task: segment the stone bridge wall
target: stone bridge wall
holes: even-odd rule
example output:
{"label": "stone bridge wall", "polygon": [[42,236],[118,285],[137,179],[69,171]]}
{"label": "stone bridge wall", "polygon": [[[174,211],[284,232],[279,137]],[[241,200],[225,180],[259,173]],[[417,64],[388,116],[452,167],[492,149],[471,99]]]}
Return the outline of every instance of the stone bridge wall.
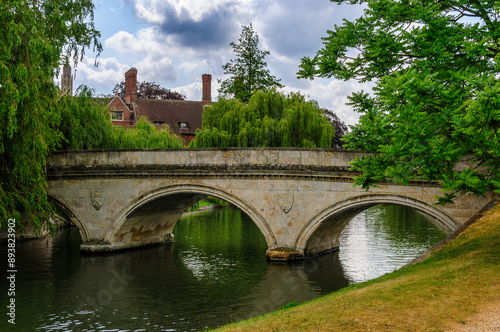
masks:
{"label": "stone bridge wall", "polygon": [[208,195],[222,198],[243,210],[256,224],[264,235],[269,247],[268,256],[275,259],[300,257],[317,254],[338,247],[340,233],[349,220],[361,211],[371,206],[382,203],[410,206],[432,217],[440,227],[449,231],[456,229],[489,202],[490,198],[461,197],[454,205],[439,207],[433,205],[436,196],[441,194],[439,185],[415,180],[407,186],[383,184],[369,192],[353,186],[354,173],[349,171],[349,162],[363,153],[318,149],[196,149],[64,152],[53,154],[48,161],[48,193],[52,200],[71,217],[79,227],[83,239],[82,250],[93,251],[109,251],[173,240],[172,231],[178,219],[189,206]]}

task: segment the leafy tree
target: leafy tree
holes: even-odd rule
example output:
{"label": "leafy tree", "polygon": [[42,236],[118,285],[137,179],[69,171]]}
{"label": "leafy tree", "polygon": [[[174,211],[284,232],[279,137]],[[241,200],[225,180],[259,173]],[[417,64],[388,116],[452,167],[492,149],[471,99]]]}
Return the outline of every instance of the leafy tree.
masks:
{"label": "leafy tree", "polygon": [[253,94],[248,103],[244,103],[238,99],[231,99],[227,100],[222,98],[204,109],[202,130],[198,130],[195,138],[191,143],[191,147],[317,147],[328,148],[331,144],[334,128],[323,115],[324,113],[315,102],[305,100],[304,96],[294,92],[287,96],[273,90],[267,92],[257,91]]}
{"label": "leafy tree", "polygon": [[110,115],[106,105],[109,100],[105,98],[103,102],[97,102],[93,97],[93,90],[85,86],[80,86],[76,91],[74,96],[63,95],[59,100],[57,106],[61,119],[57,129],[62,135],[62,140],[56,149],[60,150],[105,149],[117,148],[114,142],[114,126],[110,120]]}
{"label": "leafy tree", "polygon": [[[111,141],[109,148],[114,149],[145,149],[168,148],[183,148],[182,138],[174,134],[168,129],[159,129],[145,118],[141,117],[134,128],[125,128],[118,126],[113,126]],[[108,123],[110,118],[108,114]]]}
{"label": "leafy tree", "polygon": [[137,128],[127,130],[112,125],[106,107],[96,102],[92,95],[92,90],[81,86],[74,97],[62,95],[52,81],[60,66],[71,55],[75,65],[91,45],[99,54],[102,48],[98,40],[99,32],[94,28],[93,17],[94,6],[90,0],[63,1],[59,0],[19,0],[0,3],[0,71],[0,227],[5,227],[9,218],[15,218],[18,225],[23,215],[23,221],[34,224],[38,230],[52,214],[53,208],[46,198],[46,156],[56,149],[94,149],[183,147],[181,141],[169,132],[153,130],[154,126],[143,119],[138,123]]}
{"label": "leafy tree", "polygon": [[99,54],[102,47],[98,40],[100,33],[94,28],[93,15],[94,6],[90,0],[13,0],[0,2],[0,111],[0,225],[5,228],[8,218],[15,218],[19,224],[21,211],[29,221],[40,227],[50,214],[52,209],[47,200],[45,169],[46,156],[58,146],[64,137],[58,129],[61,118],[59,108],[60,93],[52,80],[62,62],[62,55],[73,56],[75,64],[84,54],[86,49],[93,46]]}
{"label": "leafy tree", "polygon": [[348,131],[348,127],[347,126],[332,110],[326,109],[321,109],[325,112],[325,116],[332,125],[334,126],[335,130],[335,134],[332,140],[331,148],[342,149],[345,142],[342,141],[342,137],[346,135]]}
{"label": "leafy tree", "polygon": [[438,201],[446,204],[462,194],[482,195],[491,190],[500,193],[500,142],[499,138],[500,118],[500,84],[499,80],[500,40],[500,3],[495,0],[448,0],[444,1],[378,0],[331,0],[336,3],[365,4],[364,16],[352,22],[345,20],[341,26],[336,26],[324,39],[324,46],[313,58],[303,57],[298,75],[303,78],[326,77],[372,81],[376,84],[373,95],[362,92],[354,93],[350,98],[351,105],[361,114],[360,121],[347,136],[348,147],[375,153],[356,160],[352,168],[362,172],[355,182],[367,189],[384,180],[407,184],[411,179],[418,178],[440,182],[446,192]]}
{"label": "leafy tree", "polygon": [[[167,89],[154,82],[143,81],[138,85],[137,90],[137,94],[138,98],[149,99],[162,99],[181,100],[185,100],[186,96],[178,92]],[[116,84],[112,91],[113,95],[118,94],[119,97],[123,99],[125,98],[125,81],[123,81],[117,84]]]}
{"label": "leafy tree", "polygon": [[272,76],[267,68],[267,64],[264,60],[265,56],[270,55],[270,51],[263,51],[258,48],[259,38],[252,28],[252,23],[248,26],[242,26],[242,31],[238,43],[231,42],[230,44],[237,55],[236,59],[232,59],[222,67],[225,74],[231,77],[221,82],[221,86],[218,91],[221,96],[227,98],[233,96],[240,99],[244,102],[248,101],[254,90],[258,90],[267,91],[274,87],[278,88],[283,87],[280,83],[280,79]]}

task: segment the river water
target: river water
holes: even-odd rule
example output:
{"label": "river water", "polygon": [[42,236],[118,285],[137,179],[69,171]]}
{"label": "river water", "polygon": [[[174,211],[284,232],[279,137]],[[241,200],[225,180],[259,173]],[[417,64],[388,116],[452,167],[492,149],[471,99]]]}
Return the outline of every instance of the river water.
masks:
{"label": "river water", "polygon": [[[266,243],[257,226],[238,209],[228,208],[187,214],[176,224],[174,244],[105,255],[89,256],[81,255],[79,251],[81,240],[77,229],[71,228],[59,232],[53,237],[16,243],[16,263],[17,267],[15,296],[16,310],[15,326],[6,322],[9,318],[5,313],[0,323],[0,331],[196,331],[215,327],[272,311],[294,302],[301,303],[349,285],[374,278],[399,268],[443,239],[446,235],[425,217],[413,210],[402,207],[381,205],[370,208],[354,218],[342,233],[340,250],[323,256],[296,263],[269,263],[265,259]],[[0,296],[4,309],[9,304],[6,287]],[[6,243],[0,245],[6,262]]]}

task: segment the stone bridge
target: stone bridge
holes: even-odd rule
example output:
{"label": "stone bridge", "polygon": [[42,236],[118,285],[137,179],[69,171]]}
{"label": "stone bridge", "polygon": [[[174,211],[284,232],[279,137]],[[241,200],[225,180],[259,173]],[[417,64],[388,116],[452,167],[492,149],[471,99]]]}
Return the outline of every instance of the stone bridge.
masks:
{"label": "stone bridge", "polygon": [[259,228],[267,241],[269,259],[296,259],[314,255],[337,248],[341,231],[352,218],[363,210],[378,204],[395,204],[413,208],[429,216],[444,230],[452,231],[458,228],[487,204],[493,197],[462,197],[453,204],[445,206],[435,206],[436,197],[442,193],[437,183],[414,181],[406,186],[384,183],[368,192],[352,185],[355,173],[349,171],[349,162],[363,153],[321,149],[253,148],[223,149],[126,150],[58,152],[48,158],[48,196],[79,228],[83,243],[80,250],[91,252],[105,252],[172,241],[174,226],[188,207],[207,196],[219,197],[237,207],[247,214]]}

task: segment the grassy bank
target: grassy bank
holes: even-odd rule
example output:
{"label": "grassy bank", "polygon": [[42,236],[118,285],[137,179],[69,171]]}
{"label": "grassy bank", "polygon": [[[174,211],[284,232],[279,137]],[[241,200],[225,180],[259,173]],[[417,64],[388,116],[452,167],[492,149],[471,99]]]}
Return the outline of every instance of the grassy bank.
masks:
{"label": "grassy bank", "polygon": [[223,331],[447,331],[465,323],[476,313],[500,300],[499,290],[500,276],[500,205],[497,205],[450,242],[434,251],[422,261],[371,281],[355,285],[296,307],[285,309],[224,327],[218,330]]}

